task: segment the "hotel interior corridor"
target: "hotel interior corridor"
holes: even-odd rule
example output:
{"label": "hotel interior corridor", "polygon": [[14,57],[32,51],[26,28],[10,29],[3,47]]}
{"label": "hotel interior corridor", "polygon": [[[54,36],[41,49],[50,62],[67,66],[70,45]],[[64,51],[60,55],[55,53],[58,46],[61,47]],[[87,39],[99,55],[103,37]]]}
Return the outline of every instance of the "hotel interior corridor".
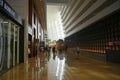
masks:
{"label": "hotel interior corridor", "polygon": [[[120,0],[0,0],[0,80],[120,80]],[[51,52],[53,51],[59,51],[60,54]],[[52,49],[49,53],[43,50],[49,51],[52,47]],[[62,53],[62,50],[66,51]],[[66,52],[67,48],[69,50]]]}
{"label": "hotel interior corridor", "polygon": [[73,54],[75,54],[74,50],[69,50],[66,55],[62,54],[62,55],[55,54],[54,56],[52,52],[51,51],[50,55],[49,55],[45,53],[40,53],[35,57],[29,58],[27,62],[26,63],[22,63],[9,70],[4,74],[1,77],[0,75],[0,80],[120,80],[120,70],[119,72],[120,65],[111,63],[107,63],[102,61],[98,61],[90,58],[79,56],[79,59],[76,59],[76,55]]}

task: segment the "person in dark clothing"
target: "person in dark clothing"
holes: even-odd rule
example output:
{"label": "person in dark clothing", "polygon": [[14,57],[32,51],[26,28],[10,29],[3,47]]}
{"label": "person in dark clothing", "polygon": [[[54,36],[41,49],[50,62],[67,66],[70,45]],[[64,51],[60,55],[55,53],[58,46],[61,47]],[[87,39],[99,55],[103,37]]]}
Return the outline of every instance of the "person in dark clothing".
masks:
{"label": "person in dark clothing", "polygon": [[76,59],[79,59],[80,49],[79,47],[76,47],[76,57],[77,55]]}
{"label": "person in dark clothing", "polygon": [[55,53],[55,46],[52,48],[52,52]]}

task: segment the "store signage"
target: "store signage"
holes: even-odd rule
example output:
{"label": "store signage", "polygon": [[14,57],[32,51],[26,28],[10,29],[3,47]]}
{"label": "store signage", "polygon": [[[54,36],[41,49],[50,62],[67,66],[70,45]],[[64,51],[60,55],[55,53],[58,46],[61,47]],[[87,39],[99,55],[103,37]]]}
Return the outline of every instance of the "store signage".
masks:
{"label": "store signage", "polygon": [[15,11],[12,11],[14,10],[9,7],[11,6],[8,6],[5,2],[4,4],[4,9],[10,13],[8,14],[12,14],[10,15],[15,16]]}
{"label": "store signage", "polygon": [[8,3],[3,0],[0,0],[0,6],[4,9],[11,15],[14,17],[16,17],[16,14],[15,11],[7,4]]}
{"label": "store signage", "polygon": [[3,6],[3,0],[0,0],[0,6]]}
{"label": "store signage", "polygon": [[10,16],[20,24],[23,25],[23,21],[21,17],[19,17],[16,13],[9,5],[5,0],[0,0],[0,7],[4,9],[5,13],[6,11],[9,16]]}

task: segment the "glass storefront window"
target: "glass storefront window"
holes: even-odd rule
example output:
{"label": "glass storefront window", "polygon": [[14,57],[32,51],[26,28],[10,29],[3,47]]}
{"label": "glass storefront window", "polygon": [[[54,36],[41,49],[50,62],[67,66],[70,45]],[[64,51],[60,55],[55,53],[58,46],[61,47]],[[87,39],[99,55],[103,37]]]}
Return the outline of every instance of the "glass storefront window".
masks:
{"label": "glass storefront window", "polygon": [[0,73],[6,71],[7,67],[7,58],[5,58],[9,56],[7,55],[8,51],[8,20],[4,17],[1,15],[0,16],[0,47],[1,45],[0,50]]}
{"label": "glass storefront window", "polygon": [[0,74],[6,71],[10,68],[11,68],[17,64],[18,62],[19,64],[19,26],[18,26],[13,22],[7,18],[5,17],[1,14],[0,15]]}

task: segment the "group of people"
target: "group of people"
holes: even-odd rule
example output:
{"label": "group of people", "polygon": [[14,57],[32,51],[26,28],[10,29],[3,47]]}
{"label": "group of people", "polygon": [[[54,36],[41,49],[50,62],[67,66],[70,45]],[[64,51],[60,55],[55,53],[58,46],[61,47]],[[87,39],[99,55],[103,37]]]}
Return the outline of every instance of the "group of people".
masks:
{"label": "group of people", "polygon": [[[58,55],[64,55],[62,54],[66,55],[68,47],[64,41],[60,40],[59,39],[56,43],[56,45],[52,47],[53,56],[55,56],[55,53],[58,53]],[[75,50],[76,58],[77,59],[79,59],[80,52],[80,48],[81,47],[77,46],[73,49]]]}
{"label": "group of people", "polygon": [[66,52],[67,50],[67,46],[64,41],[60,40],[59,39],[56,43],[56,47],[55,47],[58,53],[62,53],[63,51]]}
{"label": "group of people", "polygon": [[[56,52],[58,55],[61,55],[65,54],[66,55],[68,47],[64,41],[63,40],[59,40],[55,43],[57,44],[51,47],[49,46],[47,46],[43,48],[41,48],[41,52],[42,51],[46,52],[47,55],[50,55],[50,51],[52,50],[53,56],[56,56]],[[76,56],[77,60],[79,58],[80,50],[79,46],[78,45],[75,49],[75,51],[77,58]],[[31,52],[29,48],[28,47],[28,52],[30,55]]]}
{"label": "group of people", "polygon": [[57,53],[58,58],[62,59],[63,56],[64,58],[67,52],[67,46],[63,40],[58,40],[57,42],[56,40],[56,44],[52,47],[53,57],[54,60]]}

